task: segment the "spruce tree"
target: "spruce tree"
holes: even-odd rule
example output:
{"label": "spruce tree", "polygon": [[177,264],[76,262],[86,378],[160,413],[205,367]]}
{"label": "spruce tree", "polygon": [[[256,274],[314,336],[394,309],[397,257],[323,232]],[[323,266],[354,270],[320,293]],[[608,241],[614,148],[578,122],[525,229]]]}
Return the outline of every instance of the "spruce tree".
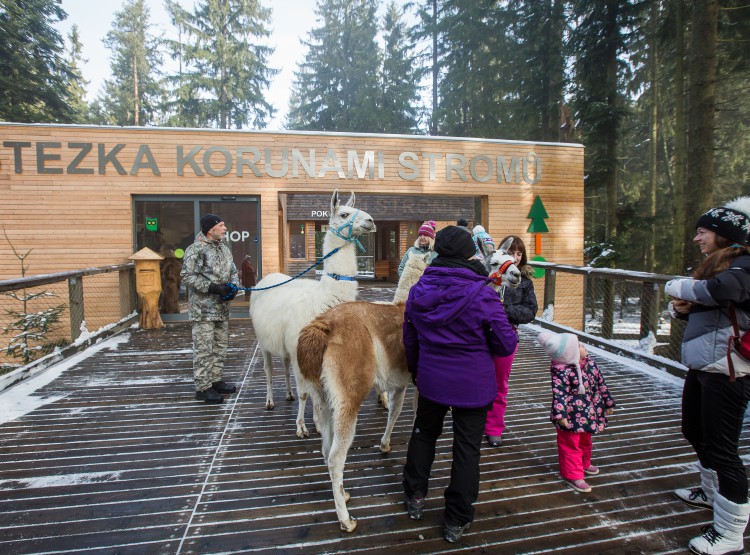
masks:
{"label": "spruce tree", "polygon": [[378,106],[381,97],[379,77],[382,55],[376,41],[377,35],[376,0],[318,0],[316,11],[320,25],[308,34],[306,57],[295,74],[294,91],[287,120],[287,127],[294,129],[304,129],[324,131],[375,132],[380,129]]}
{"label": "spruce tree", "polygon": [[379,108],[381,116],[380,131],[387,133],[413,133],[418,131],[419,119],[418,103],[419,95],[419,82],[422,72],[417,64],[413,46],[408,42],[408,30],[402,16],[393,0],[388,5],[384,20],[383,28],[385,43],[382,77],[382,95]]}
{"label": "spruce tree", "polygon": [[74,112],[70,104],[71,100],[68,83],[72,76],[70,67],[64,58],[64,41],[54,25],[68,17],[60,5],[60,0],[0,0],[0,121],[40,123],[45,122],[67,123],[73,121]]}
{"label": "spruce tree", "polygon": [[203,0],[195,4],[193,13],[188,11],[175,2],[167,2],[167,9],[181,34],[180,43],[172,43],[173,55],[179,55],[181,67],[179,74],[170,76],[179,104],[176,109],[180,121],[216,126],[222,129],[247,127],[264,128],[276,111],[264,96],[271,80],[279,71],[269,67],[268,60],[274,49],[264,43],[270,35],[269,24],[272,11],[259,3],[243,0]]}
{"label": "spruce tree", "polygon": [[68,36],[69,45],[68,56],[68,63],[71,69],[71,78],[68,84],[68,89],[71,100],[71,106],[74,112],[74,119],[75,123],[86,123],[90,122],[89,106],[85,98],[86,94],[86,88],[89,82],[83,78],[81,67],[82,63],[86,61],[82,56],[82,46],[77,25],[73,25]]}
{"label": "spruce tree", "polygon": [[99,103],[103,107],[108,123],[118,125],[150,125],[158,122],[157,108],[163,91],[157,74],[162,62],[158,39],[150,32],[150,11],[144,0],[129,0],[115,16],[112,27],[103,40],[104,44],[111,52],[111,78],[105,81],[104,90],[99,96]]}

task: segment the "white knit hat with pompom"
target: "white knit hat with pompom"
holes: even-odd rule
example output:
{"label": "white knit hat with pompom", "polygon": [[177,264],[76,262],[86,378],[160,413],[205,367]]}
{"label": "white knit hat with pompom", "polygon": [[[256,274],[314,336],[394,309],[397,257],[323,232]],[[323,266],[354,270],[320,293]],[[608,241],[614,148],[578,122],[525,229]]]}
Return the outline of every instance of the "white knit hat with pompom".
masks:
{"label": "white knit hat with pompom", "polygon": [[538,335],[537,339],[540,344],[553,362],[566,365],[574,364],[576,367],[579,381],[578,394],[584,394],[585,392],[580,365],[580,355],[578,339],[576,335],[568,333],[558,334],[547,331],[543,331]]}

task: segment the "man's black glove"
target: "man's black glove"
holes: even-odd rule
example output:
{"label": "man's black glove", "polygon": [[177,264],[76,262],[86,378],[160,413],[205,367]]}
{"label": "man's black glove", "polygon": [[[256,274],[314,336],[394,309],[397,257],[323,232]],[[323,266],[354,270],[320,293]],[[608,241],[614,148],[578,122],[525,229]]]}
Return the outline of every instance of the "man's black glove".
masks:
{"label": "man's black glove", "polygon": [[221,301],[229,301],[233,300],[236,296],[238,292],[239,288],[233,283],[229,282],[221,287],[229,287],[229,292],[221,296]]}
{"label": "man's black glove", "polygon": [[[228,296],[232,294],[232,284],[223,284],[211,283],[208,289],[208,293],[217,295],[224,300],[224,297]],[[236,295],[236,290],[234,292]]]}

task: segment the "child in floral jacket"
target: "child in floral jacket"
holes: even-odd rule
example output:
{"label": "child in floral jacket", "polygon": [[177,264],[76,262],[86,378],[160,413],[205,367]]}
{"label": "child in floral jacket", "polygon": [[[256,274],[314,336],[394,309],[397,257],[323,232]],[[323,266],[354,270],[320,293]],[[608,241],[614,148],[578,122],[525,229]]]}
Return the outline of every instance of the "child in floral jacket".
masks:
{"label": "child in floral jacket", "polygon": [[598,474],[599,470],[591,461],[593,444],[592,435],[604,430],[607,424],[607,416],[614,412],[615,403],[597,365],[572,333],[559,334],[543,332],[538,335],[538,340],[551,360],[552,405],[550,418],[557,430],[558,459],[562,478],[575,490],[581,492],[591,492],[591,486],[584,480],[585,476]]}

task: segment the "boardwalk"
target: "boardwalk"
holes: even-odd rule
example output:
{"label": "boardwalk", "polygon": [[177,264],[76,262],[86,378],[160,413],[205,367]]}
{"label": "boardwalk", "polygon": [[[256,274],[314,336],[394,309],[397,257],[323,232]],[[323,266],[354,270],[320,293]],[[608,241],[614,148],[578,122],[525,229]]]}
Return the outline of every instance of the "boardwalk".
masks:
{"label": "boardwalk", "polygon": [[[371,396],[363,407],[345,475],[352,513],[360,522],[353,535],[339,531],[326,470],[319,452],[319,436],[301,441],[294,436],[295,403],[285,402],[281,375],[275,377],[276,410],[264,411],[265,387],[262,364],[249,320],[232,321],[229,357],[225,377],[241,384],[241,390],[222,406],[207,406],[192,399],[190,326],[176,323],[158,332],[132,331],[89,352],[86,358],[42,375],[36,398],[47,398],[24,415],[0,425],[0,553],[187,554],[228,553],[394,553],[685,553],[688,540],[710,519],[711,512],[692,509],[672,499],[671,490],[694,482],[693,455],[679,433],[679,382],[598,357],[619,406],[607,433],[595,439],[595,461],[603,473],[591,479],[593,493],[579,495],[563,485],[557,476],[554,430],[547,420],[549,396],[546,358],[525,329],[510,384],[507,437],[502,449],[483,449],[481,490],[474,524],[459,545],[446,544],[441,537],[442,493],[449,474],[450,425],[439,444],[424,521],[409,521],[400,503],[400,476],[409,435],[411,393],[392,439],[393,453],[381,456],[377,446],[387,417]],[[12,401],[29,406],[26,383],[0,395],[0,408],[6,415]],[[371,298],[387,297],[393,290],[372,288],[365,293]],[[743,434],[743,456],[750,458],[750,426]]]}

